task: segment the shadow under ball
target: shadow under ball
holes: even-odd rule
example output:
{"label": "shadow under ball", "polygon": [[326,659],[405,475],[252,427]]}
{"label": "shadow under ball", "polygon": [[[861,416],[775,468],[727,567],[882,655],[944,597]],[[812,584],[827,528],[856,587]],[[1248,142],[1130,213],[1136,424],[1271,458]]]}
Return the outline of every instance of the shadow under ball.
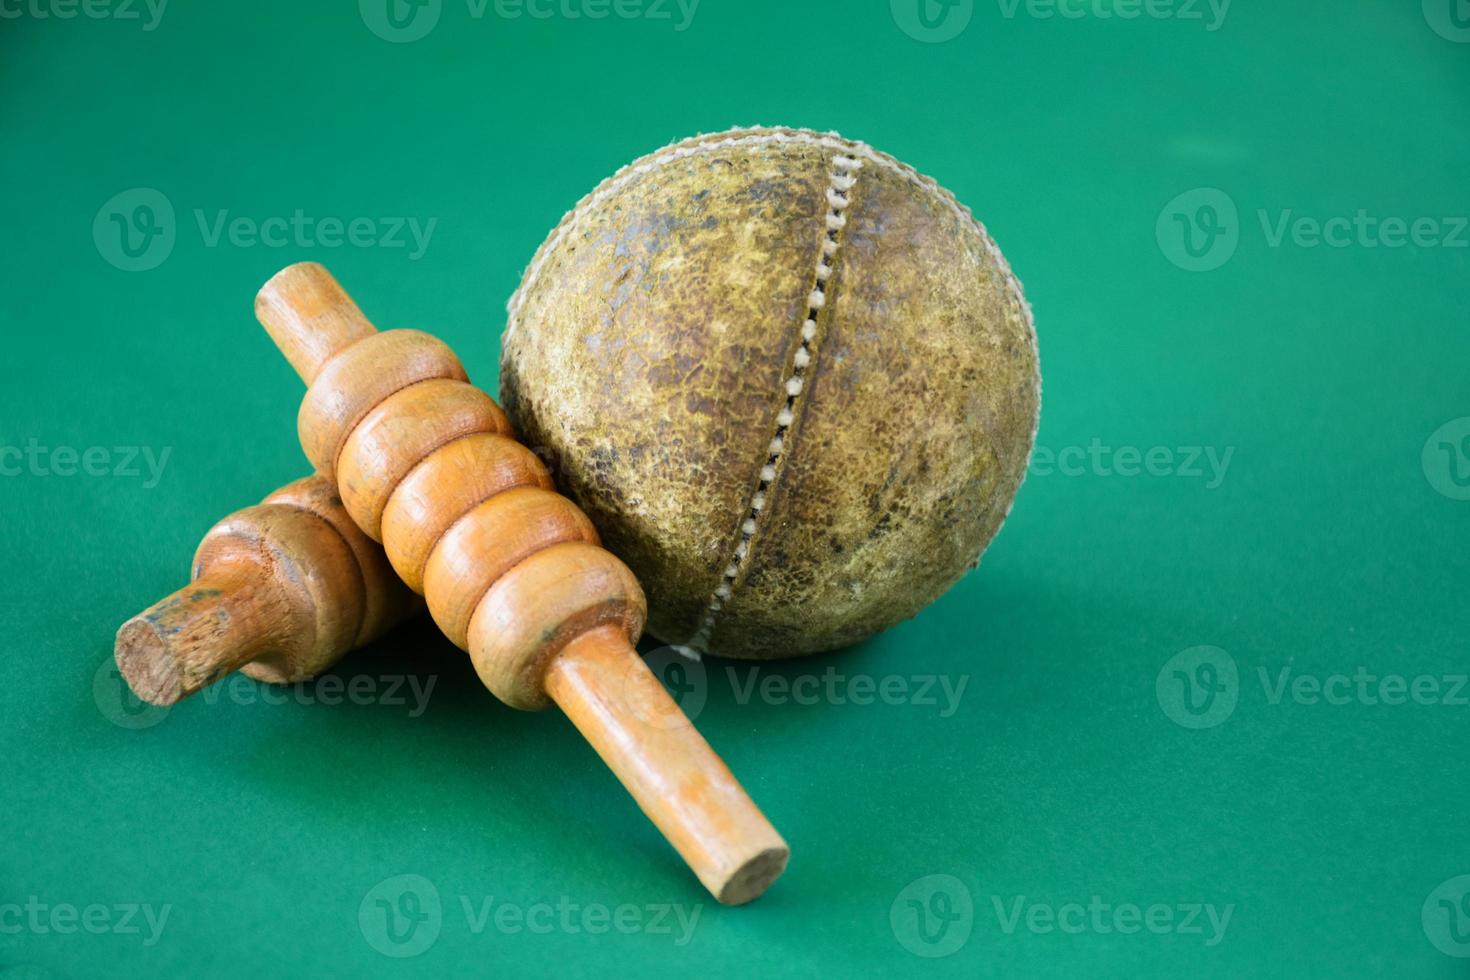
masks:
{"label": "shadow under ball", "polygon": [[549,453],[559,482],[638,577],[649,598],[649,630],[662,640],[732,657],[761,659],[814,653],[852,644],[918,613],[972,568],[1003,522],[1025,473],[1039,417],[1040,377],[1034,325],[1020,285],[984,228],[948,193],[910,168],[858,142],[802,130],[757,128],[699,137],[665,148],[618,171],[570,212],[540,248],[511,301],[503,343],[502,402],[527,444]]}

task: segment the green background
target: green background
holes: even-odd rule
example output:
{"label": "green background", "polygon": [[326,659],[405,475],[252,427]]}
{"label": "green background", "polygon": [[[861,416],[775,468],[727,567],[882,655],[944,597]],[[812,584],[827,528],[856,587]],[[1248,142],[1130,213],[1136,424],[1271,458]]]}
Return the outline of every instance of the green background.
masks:
{"label": "green background", "polygon": [[[1128,20],[1124,0],[1062,5],[1079,19],[982,0],[953,39],[932,43],[885,2],[703,0],[692,17],[511,18],[446,0],[431,32],[407,44],[379,37],[353,2],[169,3],[160,21],[58,17],[65,0],[7,0],[0,24],[0,270],[0,448],[35,446],[171,451],[161,478],[21,473],[0,478],[0,552],[8,598],[0,687],[0,963],[20,976],[347,974],[737,975],[798,973],[996,976],[1464,976],[1470,865],[1464,737],[1470,710],[1448,694],[1469,667],[1470,506],[1454,480],[1470,469],[1470,252],[1450,217],[1470,215],[1470,44],[1452,29],[1452,1],[1237,3],[1219,25],[1205,5]],[[253,291],[278,267],[308,257],[332,267],[376,323],[438,332],[493,392],[504,303],[545,232],[597,181],[632,158],[693,133],[758,122],[834,129],[897,155],[952,189],[983,218],[1025,283],[1037,315],[1045,385],[1040,447],[1171,448],[1171,464],[1125,477],[1108,457],[1033,473],[983,566],[917,619],[848,652],[765,668],[761,676],[969,678],[959,706],[743,698],[721,662],[706,663],[700,727],[793,845],[791,869],[763,900],[739,910],[714,906],[563,718],[512,712],[480,688],[466,659],[423,623],[405,627],[334,671],[382,695],[330,706],[330,689],[306,685],[275,705],[242,681],[158,715],[133,713],[108,666],[116,625],[184,581],[195,543],[213,521],[305,471],[293,428],[302,388],[251,317]],[[210,241],[198,221],[293,216],[438,220],[427,249]],[[481,907],[702,905],[693,933],[505,930],[464,915]],[[1099,903],[1232,908],[1223,937],[1190,933],[1006,926],[1018,897],[1024,908]],[[375,900],[402,874],[422,875],[443,903],[436,939],[418,956],[394,959],[373,948]],[[154,188],[173,206],[175,246],[153,269],[120,269],[109,201],[132,188]],[[1322,681],[1356,672],[1441,679],[1440,696],[1400,705],[1273,695],[1282,669]],[[162,935],[61,933],[4,916],[33,900],[51,906],[170,905]],[[1277,222],[1356,216],[1436,219],[1439,239],[1396,245],[1369,236],[1338,247],[1270,237]],[[1200,272],[1188,271],[1181,222],[1209,222],[1195,188],[1218,188],[1238,210]],[[1211,727],[1192,728],[1175,668],[1198,678],[1200,645],[1226,667]],[[1222,480],[1189,476],[1187,446],[1233,453]],[[405,672],[436,687],[421,715],[386,694]],[[959,917],[921,936],[912,900]]]}

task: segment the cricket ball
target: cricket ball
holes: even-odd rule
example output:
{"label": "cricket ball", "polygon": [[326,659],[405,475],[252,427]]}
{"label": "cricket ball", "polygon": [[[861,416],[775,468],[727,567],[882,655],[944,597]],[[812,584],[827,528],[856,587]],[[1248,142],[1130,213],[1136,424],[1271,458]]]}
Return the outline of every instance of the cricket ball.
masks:
{"label": "cricket ball", "polygon": [[889,156],[837,135],[782,128],[753,128],[691,138],[639,159],[606,180],[569,212],[538,250],[511,302],[502,345],[501,400],[525,442],[545,455],[561,488],[588,513],[607,546],[636,572],[650,600],[649,629],[662,641],[730,657],[760,659],[807,654],[850,645],[918,613],[972,568],[1003,522],[1026,471],[1039,416],[1040,376],[1034,325],[1020,284],[983,226],[948,191]]}

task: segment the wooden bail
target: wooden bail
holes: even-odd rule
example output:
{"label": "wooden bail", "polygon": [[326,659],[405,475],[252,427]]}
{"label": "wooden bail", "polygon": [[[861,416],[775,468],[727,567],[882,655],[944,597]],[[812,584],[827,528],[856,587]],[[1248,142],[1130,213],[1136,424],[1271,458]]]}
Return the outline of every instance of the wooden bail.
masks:
{"label": "wooden bail", "polygon": [[123,624],[116,637],[115,658],[125,679],[140,699],[160,706],[174,703],[237,670],[268,683],[295,683],[328,669],[350,651],[368,643],[422,607],[422,603],[397,580],[380,548],[352,523],[329,480],[317,475],[283,487],[257,506],[238,511],[216,524],[202,541],[194,560],[194,581]]}
{"label": "wooden bail", "polygon": [[554,701],[562,708],[706,886],[722,903],[739,904],[758,897],[784,871],[789,851],[786,844],[635,652],[646,611],[642,590],[624,564],[600,547],[592,524],[572,502],[554,493],[544,465],[514,439],[508,420],[491,398],[468,383],[459,361],[439,340],[410,330],[377,334],[332,276],[315,262],[286,267],[262,287],[255,309],[266,329],[310,387],[299,418],[303,447],[322,472],[333,474],[347,511],[367,535],[382,541],[393,566],[416,591],[426,592],[430,613],[452,641],[468,651],[485,685],[513,707],[535,709]]}
{"label": "wooden bail", "polygon": [[256,316],[300,377],[309,385],[314,381],[326,361],[339,351],[375,333],[375,328],[331,275],[304,275],[294,272],[309,264],[289,267],[270,280],[256,296]]}
{"label": "wooden bail", "polygon": [[570,642],[548,668],[545,678],[546,690],[613,771],[650,818],[722,904],[740,905],[759,897],[784,870],[790,853],[787,845],[622,634],[611,626],[586,632]]}

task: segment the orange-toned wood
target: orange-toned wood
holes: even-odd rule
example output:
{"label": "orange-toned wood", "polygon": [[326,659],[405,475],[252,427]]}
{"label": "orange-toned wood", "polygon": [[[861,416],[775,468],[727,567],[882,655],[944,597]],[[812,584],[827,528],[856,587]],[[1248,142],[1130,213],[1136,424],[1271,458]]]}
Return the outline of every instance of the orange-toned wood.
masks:
{"label": "orange-toned wood", "polygon": [[337,464],[338,489],[348,512],[367,535],[381,542],[381,516],[389,498],[410,471],[435,450],[469,434],[509,434],[512,428],[504,413],[488,394],[464,382],[448,379],[426,380],[390,395],[368,413],[346,438]]}
{"label": "orange-toned wood", "polygon": [[[599,546],[590,521],[569,501],[549,492],[545,469],[527,451],[511,449],[510,428],[498,405],[456,376],[419,378],[420,373],[449,370],[445,359],[418,341],[381,339],[395,334],[374,335],[357,307],[322,266],[306,262],[281,271],[264,286],[256,303],[257,315],[310,389],[302,423],[303,441],[316,460],[335,454],[335,477],[347,511],[367,535],[380,539],[409,584],[427,592],[430,609],[452,640],[468,650],[482,681],[502,700],[518,708],[541,708],[556,699],[718,900],[745,903],[763,892],[786,865],[787,846],[636,655],[634,647],[647,614],[643,592],[627,566]],[[392,349],[421,359],[408,369],[385,360]]]}
{"label": "orange-toned wood", "polygon": [[598,536],[589,519],[565,497],[537,486],[512,489],[483,501],[454,524],[434,549],[423,578],[432,618],[457,646],[467,647],[470,619],[491,587],[516,565],[556,544],[572,542],[598,543]]}
{"label": "orange-toned wood", "polygon": [[377,331],[342,289],[325,288],[321,282],[305,276],[289,276],[272,280],[274,288],[261,291],[256,298],[256,314],[279,348],[301,377],[310,382],[320,371],[325,362],[357,342],[371,337]]}
{"label": "orange-toned wood", "polygon": [[391,546],[387,553],[391,563],[411,589],[424,593],[423,575],[432,551],[457,518],[497,494],[518,487],[554,488],[549,473],[535,454],[507,436],[483,433],[456,440],[425,457],[394,490],[382,515],[382,538]]}
{"label": "orange-toned wood", "polygon": [[604,626],[578,635],[546,668],[545,689],[623,782],[646,813],[722,903],[739,905],[760,895],[784,870],[789,854],[787,846],[731,774],[616,627]]}
{"label": "orange-toned wood", "polygon": [[517,563],[489,588],[471,618],[467,644],[474,665],[485,685],[508,705],[527,710],[538,710],[550,704],[541,677],[552,659],[561,653],[568,643],[583,632],[609,623],[619,627],[629,648],[642,631],[646,618],[646,601],[640,586],[626,566],[603,548],[582,542],[556,544]]}
{"label": "orange-toned wood", "polygon": [[[313,514],[332,526],[352,550],[363,584],[364,605],[361,624],[353,648],[364,646],[421,609],[423,604],[410,591],[406,591],[385,558],[382,548],[362,533],[346,511],[331,479],[314,476],[295,481],[269,495],[262,503],[267,506],[284,505]],[[246,673],[255,673],[254,668],[247,666]]]}
{"label": "orange-toned wood", "polygon": [[392,394],[419,382],[437,379],[467,380],[467,376],[456,355],[440,340],[415,330],[399,330],[381,334],[373,333],[352,344],[321,371],[302,402],[298,417],[298,432],[306,455],[319,472],[333,475],[344,440],[370,410]]}
{"label": "orange-toned wood", "polygon": [[328,668],[349,651],[367,643],[421,607],[421,603],[395,578],[383,552],[352,523],[328,479],[313,476],[282,488],[260,505],[229,515],[206,534],[194,558],[193,582],[126,622],[117,633],[115,656],[122,674],[141,700],[169,705],[238,669],[263,682],[286,683],[307,679]]}

